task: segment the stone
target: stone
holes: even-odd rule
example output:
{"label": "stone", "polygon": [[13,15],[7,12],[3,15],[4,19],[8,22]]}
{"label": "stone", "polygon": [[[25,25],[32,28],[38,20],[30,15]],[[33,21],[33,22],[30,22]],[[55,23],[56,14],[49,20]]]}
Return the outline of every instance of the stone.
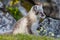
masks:
{"label": "stone", "polygon": [[[44,35],[57,37],[59,34],[60,36],[60,20],[55,19],[48,17],[45,19],[44,20],[42,23],[39,24],[42,26],[43,30],[41,32],[40,30],[40,35]],[[45,29],[45,34],[44,32]]]}
{"label": "stone", "polygon": [[[2,7],[3,5],[0,7],[0,30],[0,34],[3,34],[7,32],[11,32],[14,27],[14,25],[16,21],[10,14],[10,13],[6,11],[4,7],[2,8]],[[0,5],[2,4],[1,2]],[[2,11],[1,9],[2,9],[3,9]]]}
{"label": "stone", "polygon": [[0,8],[4,7],[3,6],[3,5],[0,1]]}
{"label": "stone", "polygon": [[1,0],[1,1],[4,5],[9,6],[11,0]]}
{"label": "stone", "polygon": [[0,32],[1,30],[0,34],[6,33],[8,30],[8,32],[14,28],[14,25],[16,21],[8,12],[6,14],[2,14],[2,12],[0,12],[0,17],[1,15],[0,20],[1,18],[0,22],[1,20],[0,25]]}

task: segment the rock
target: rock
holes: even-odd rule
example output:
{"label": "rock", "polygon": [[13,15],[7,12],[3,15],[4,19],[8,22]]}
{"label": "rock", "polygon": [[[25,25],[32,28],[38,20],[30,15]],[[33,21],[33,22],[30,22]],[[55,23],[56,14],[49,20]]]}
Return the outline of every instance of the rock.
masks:
{"label": "rock", "polygon": [[[13,29],[14,25],[14,24],[16,21],[8,12],[5,14],[1,12],[0,13],[0,17],[1,15],[0,20],[0,34],[8,32]],[[1,11],[1,10],[0,9],[0,11]]]}
{"label": "rock", "polygon": [[56,4],[58,8],[59,12],[58,18],[59,17],[60,19],[60,0],[56,0]]}
{"label": "rock", "polygon": [[[17,21],[9,14],[10,13],[3,9],[5,8],[2,8],[3,4],[0,8],[0,34],[3,34],[7,32],[11,32],[14,26],[14,23]],[[2,4],[2,3],[1,2],[1,4]],[[1,10],[2,9],[4,10]]]}
{"label": "rock", "polygon": [[60,20],[57,20],[49,17],[45,19],[44,20],[42,23],[39,24],[42,26],[43,30],[41,31],[40,32],[41,35],[44,35],[57,37],[59,34],[60,36]]}
{"label": "rock", "polygon": [[1,0],[1,1],[4,5],[8,6],[11,0]]}
{"label": "rock", "polygon": [[49,6],[44,6],[44,11],[46,15],[53,18],[60,19],[60,7],[59,3],[60,5],[60,0],[51,0]]}
{"label": "rock", "polygon": [[[20,12],[21,12],[23,16],[26,16],[28,12],[27,11],[20,3],[21,2],[17,3],[15,7],[17,7]],[[22,10],[23,10],[23,11],[22,12]]]}
{"label": "rock", "polygon": [[0,1],[0,8],[4,7],[3,6],[3,5]]}

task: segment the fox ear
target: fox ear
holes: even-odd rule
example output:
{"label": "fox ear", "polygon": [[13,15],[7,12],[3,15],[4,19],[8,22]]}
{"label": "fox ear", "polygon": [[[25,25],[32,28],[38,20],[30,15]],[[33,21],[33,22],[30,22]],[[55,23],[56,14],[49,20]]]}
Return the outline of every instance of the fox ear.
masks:
{"label": "fox ear", "polygon": [[37,6],[33,6],[33,9],[36,13],[37,7]]}

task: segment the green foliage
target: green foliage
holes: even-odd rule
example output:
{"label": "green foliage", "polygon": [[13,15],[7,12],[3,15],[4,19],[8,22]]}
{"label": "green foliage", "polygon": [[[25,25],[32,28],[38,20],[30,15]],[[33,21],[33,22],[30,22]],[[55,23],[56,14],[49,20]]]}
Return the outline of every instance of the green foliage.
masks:
{"label": "green foliage", "polygon": [[0,40],[60,40],[55,38],[43,36],[38,36],[28,35],[24,34],[26,35],[20,34],[16,35],[0,35]]}
{"label": "green foliage", "polygon": [[21,18],[22,17],[23,17],[21,13],[20,12],[17,7],[7,7],[8,10],[13,17],[17,20]]}
{"label": "green foliage", "polygon": [[[23,17],[21,13],[18,9],[17,7],[13,7],[14,4],[17,4],[20,1],[22,2],[22,6],[25,7],[28,12],[33,5],[26,1],[25,0],[23,1],[23,0],[15,0],[15,1],[13,0],[13,1],[12,0],[10,4],[13,6],[8,7],[7,8],[10,13],[16,20],[19,20],[21,17]],[[13,3],[14,2],[14,3]]]}

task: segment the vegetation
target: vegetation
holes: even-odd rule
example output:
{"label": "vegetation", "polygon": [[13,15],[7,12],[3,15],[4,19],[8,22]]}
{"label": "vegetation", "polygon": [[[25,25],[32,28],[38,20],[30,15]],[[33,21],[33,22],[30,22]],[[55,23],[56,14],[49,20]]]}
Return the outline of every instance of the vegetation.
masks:
{"label": "vegetation", "polygon": [[17,20],[21,18],[22,17],[23,17],[21,13],[18,9],[17,7],[12,8],[14,7],[7,7],[8,10],[13,17]]}
{"label": "vegetation", "polygon": [[44,36],[38,36],[28,35],[24,34],[26,35],[20,34],[16,35],[0,35],[0,40],[58,40],[60,39],[56,39]]}

